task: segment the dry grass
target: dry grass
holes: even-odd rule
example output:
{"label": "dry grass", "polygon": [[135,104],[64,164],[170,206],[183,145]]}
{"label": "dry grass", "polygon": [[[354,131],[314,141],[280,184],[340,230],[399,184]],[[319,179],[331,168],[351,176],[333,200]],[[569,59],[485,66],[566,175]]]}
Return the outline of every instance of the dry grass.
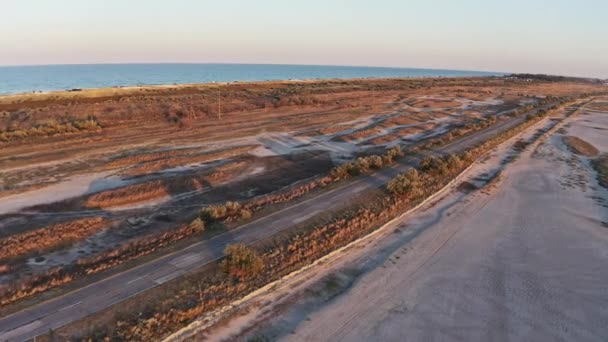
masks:
{"label": "dry grass", "polygon": [[82,239],[100,230],[108,227],[109,221],[101,217],[95,217],[93,218],[85,218],[40,228],[29,232],[13,235],[0,240],[0,259],[6,259],[30,254],[34,252],[39,253],[53,249]]}
{"label": "dry grass", "polygon": [[94,194],[87,198],[85,205],[90,208],[108,208],[148,201],[191,191],[199,191],[206,187],[220,184],[236,177],[243,171],[251,165],[248,162],[242,161],[224,164],[218,167],[208,174],[195,174],[181,175],[158,180],[135,184]]}
{"label": "dry grass", "polygon": [[179,156],[171,158],[152,161],[133,168],[126,171],[125,173],[132,176],[145,174],[173,168],[190,164],[194,164],[201,163],[228,158],[243,154],[251,151],[257,147],[257,145],[247,145],[245,146],[239,146],[208,152],[203,154]]}
{"label": "dry grass", "polygon": [[355,141],[373,136],[381,132],[381,129],[380,129],[376,127],[371,127],[373,128],[365,128],[354,132],[350,134],[344,135],[337,137],[338,140],[348,142]]}
{"label": "dry grass", "polygon": [[181,156],[187,154],[191,153],[197,149],[178,149],[168,151],[154,152],[135,154],[117,158],[106,164],[110,168],[123,167],[143,163]]}
{"label": "dry grass", "polygon": [[399,135],[392,134],[388,134],[386,135],[380,136],[369,140],[369,142],[375,145],[381,145],[389,143],[394,141],[400,139]]}
{"label": "dry grass", "polygon": [[604,111],[608,111],[608,102],[603,102],[597,101],[587,105],[586,108],[595,110]]}
{"label": "dry grass", "polygon": [[589,157],[593,157],[599,155],[599,150],[589,143],[577,137],[573,136],[565,136],[563,139],[564,143],[575,153]]}
{"label": "dry grass", "polygon": [[[105,191],[91,196],[87,199],[85,205],[90,208],[107,208],[119,206],[161,198],[170,195],[170,193],[162,180],[155,181],[132,185],[112,190]],[[185,183],[184,183],[184,185],[190,185]]]}
{"label": "dry grass", "polygon": [[313,134],[311,135],[329,135],[333,134],[350,129],[354,127],[354,125],[334,125],[336,126],[325,127],[318,130]]}
{"label": "dry grass", "polygon": [[606,188],[608,188],[608,154],[604,154],[592,161],[592,164],[594,168],[598,174],[597,178],[600,185]]}
{"label": "dry grass", "polygon": [[457,107],[461,106],[461,103],[457,101],[437,100],[415,100],[417,101],[412,101],[408,103],[411,107],[418,108],[430,108],[434,109],[441,108],[448,108]]}
{"label": "dry grass", "polygon": [[417,134],[425,131],[429,131],[435,128],[436,124],[429,123],[427,124],[400,128],[394,131],[394,133],[399,135],[401,136]]}
{"label": "dry grass", "polygon": [[419,122],[419,120],[409,114],[403,114],[390,118],[386,120],[382,123],[382,126],[386,128],[395,126],[408,125],[415,124]]}
{"label": "dry grass", "polygon": [[426,162],[418,179],[420,191],[414,193],[410,191],[396,196],[379,196],[358,209],[348,210],[345,215],[334,216],[330,221],[298,233],[281,241],[259,254],[264,259],[265,269],[259,276],[238,282],[218,274],[202,273],[170,283],[178,286],[172,289],[165,286],[157,292],[158,296],[144,307],[129,308],[129,312],[123,312],[120,318],[116,317],[111,320],[112,324],[105,324],[89,333],[94,340],[102,339],[106,336],[118,340],[152,340],[157,339],[186,324],[203,313],[223,305],[268,282],[312,262],[319,257],[367,233],[406,209],[417,203],[429,194],[434,192],[445,184],[477,157],[539,120],[539,116],[493,138],[459,157],[453,156],[443,159],[433,159]]}

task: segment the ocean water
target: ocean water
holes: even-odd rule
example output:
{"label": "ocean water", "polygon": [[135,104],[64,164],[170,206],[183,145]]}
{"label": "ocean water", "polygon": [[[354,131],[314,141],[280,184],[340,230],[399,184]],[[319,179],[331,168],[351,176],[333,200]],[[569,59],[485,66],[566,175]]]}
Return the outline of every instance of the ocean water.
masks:
{"label": "ocean water", "polygon": [[63,90],[77,88],[97,88],[122,86],[223,82],[242,81],[289,80],[343,78],[396,77],[455,77],[500,75],[498,73],[471,71],[405,68],[330,66],[241,64],[92,64],[88,65],[9,66],[0,68],[0,94],[8,94],[37,91]]}

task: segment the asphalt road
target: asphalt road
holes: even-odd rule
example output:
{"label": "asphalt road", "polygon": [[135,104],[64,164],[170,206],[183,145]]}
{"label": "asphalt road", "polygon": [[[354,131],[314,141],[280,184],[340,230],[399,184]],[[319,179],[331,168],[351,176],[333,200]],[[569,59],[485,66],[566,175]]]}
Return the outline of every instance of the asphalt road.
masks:
{"label": "asphalt road", "polygon": [[[412,165],[405,162],[394,168],[381,171],[373,175],[364,176],[359,179],[305,201],[279,211],[208,240],[198,242],[184,249],[162,257],[109,277],[68,293],[60,297],[49,300],[0,319],[0,341],[20,341],[27,340],[85,317],[168,281],[222,257],[225,246],[234,243],[242,243],[249,244],[273,235],[324,211],[340,209],[348,205],[349,199],[358,193],[381,186],[398,173],[408,169]],[[523,116],[506,120],[472,135],[463,137],[452,143],[438,149],[437,153],[454,153],[476,144],[523,121]]]}

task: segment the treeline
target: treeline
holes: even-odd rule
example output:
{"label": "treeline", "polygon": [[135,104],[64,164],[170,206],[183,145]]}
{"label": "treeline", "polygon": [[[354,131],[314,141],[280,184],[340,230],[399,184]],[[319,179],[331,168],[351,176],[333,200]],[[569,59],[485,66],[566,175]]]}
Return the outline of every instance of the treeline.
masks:
{"label": "treeline", "polygon": [[504,77],[511,78],[527,80],[535,80],[549,82],[574,82],[594,84],[600,84],[604,82],[600,79],[594,78],[573,77],[565,76],[550,75],[544,74],[537,74],[521,73],[517,74],[511,74]]}

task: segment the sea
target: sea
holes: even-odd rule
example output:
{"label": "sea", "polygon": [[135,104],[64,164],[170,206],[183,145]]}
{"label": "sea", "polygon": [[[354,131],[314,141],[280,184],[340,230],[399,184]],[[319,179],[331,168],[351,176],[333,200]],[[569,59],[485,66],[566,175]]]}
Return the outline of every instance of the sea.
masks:
{"label": "sea", "polygon": [[75,89],[133,86],[201,83],[247,81],[288,80],[332,79],[400,77],[460,77],[483,76],[499,76],[501,73],[475,71],[432,69],[376,67],[342,66],[246,64],[83,64],[79,65],[4,66],[0,66],[0,94],[8,94]]}

